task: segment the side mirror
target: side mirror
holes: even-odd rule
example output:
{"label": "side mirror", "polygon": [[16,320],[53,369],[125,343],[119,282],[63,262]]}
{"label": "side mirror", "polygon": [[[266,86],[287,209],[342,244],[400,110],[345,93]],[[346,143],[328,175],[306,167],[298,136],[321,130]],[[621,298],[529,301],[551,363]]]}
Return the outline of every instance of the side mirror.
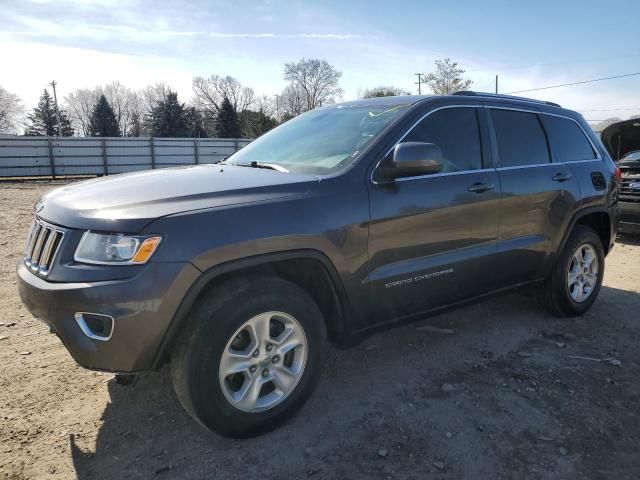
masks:
{"label": "side mirror", "polygon": [[399,178],[426,175],[440,172],[442,169],[442,154],[440,149],[436,144],[419,142],[404,142],[396,145],[394,149],[392,159],[385,162],[380,170],[381,175],[388,180]]}

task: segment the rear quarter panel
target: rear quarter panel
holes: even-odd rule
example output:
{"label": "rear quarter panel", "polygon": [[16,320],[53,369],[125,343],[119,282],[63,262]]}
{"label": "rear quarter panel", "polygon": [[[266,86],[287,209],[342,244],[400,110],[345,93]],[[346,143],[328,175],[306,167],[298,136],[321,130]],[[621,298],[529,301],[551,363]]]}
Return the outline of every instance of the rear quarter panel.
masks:
{"label": "rear quarter panel", "polygon": [[[600,139],[591,128],[581,115],[570,111],[570,116],[580,124],[595,147],[600,158],[589,161],[568,162],[572,173],[577,180],[580,190],[580,200],[576,206],[574,215],[565,229],[566,235],[558,240],[558,249],[560,249],[569,232],[572,225],[580,216],[598,211],[609,213],[611,224],[611,238],[609,246],[613,245],[616,234],[617,199],[618,189],[615,179],[615,170],[616,166]],[[600,190],[595,187],[592,178],[593,172],[602,174],[606,182],[606,188]]]}

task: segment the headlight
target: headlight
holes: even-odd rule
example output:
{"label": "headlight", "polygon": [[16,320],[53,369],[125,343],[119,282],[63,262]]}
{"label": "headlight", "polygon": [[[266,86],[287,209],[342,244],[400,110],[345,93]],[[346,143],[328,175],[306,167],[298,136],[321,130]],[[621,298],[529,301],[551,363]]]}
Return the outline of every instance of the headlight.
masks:
{"label": "headlight", "polygon": [[162,238],[159,236],[134,236],[114,233],[110,234],[101,234],[88,231],[89,232],[85,232],[77,248],[74,257],[75,261],[94,264],[145,264],[157,248]]}

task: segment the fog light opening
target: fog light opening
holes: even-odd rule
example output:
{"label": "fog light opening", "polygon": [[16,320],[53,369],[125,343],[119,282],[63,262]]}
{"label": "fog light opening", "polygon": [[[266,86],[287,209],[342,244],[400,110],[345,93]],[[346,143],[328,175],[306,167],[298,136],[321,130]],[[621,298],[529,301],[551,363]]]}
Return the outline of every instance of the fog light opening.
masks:
{"label": "fog light opening", "polygon": [[108,315],[86,312],[75,312],[75,319],[83,333],[88,337],[95,340],[104,341],[109,341],[113,333],[114,323],[114,318]]}

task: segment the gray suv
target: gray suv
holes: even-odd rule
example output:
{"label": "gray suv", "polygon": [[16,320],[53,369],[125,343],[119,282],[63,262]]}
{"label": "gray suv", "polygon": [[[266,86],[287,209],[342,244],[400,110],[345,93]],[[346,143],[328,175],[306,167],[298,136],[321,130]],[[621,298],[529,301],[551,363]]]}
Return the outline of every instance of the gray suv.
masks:
{"label": "gray suv", "polygon": [[250,436],[276,427],[304,404],[318,380],[326,344],[353,345],[374,331],[454,305],[519,286],[533,285],[553,312],[564,317],[584,314],[596,300],[602,281],[605,257],[614,243],[617,194],[616,166],[582,117],[553,103],[471,92],[447,96],[406,96],[361,100],[317,109],[284,123],[219,164],[155,170],[92,180],[59,188],[44,196],[36,205],[34,222],[17,270],[22,301],[58,335],[76,361],[86,368],[125,373],[156,370],[168,362],[176,392],[183,406],[202,426],[228,436]]}

